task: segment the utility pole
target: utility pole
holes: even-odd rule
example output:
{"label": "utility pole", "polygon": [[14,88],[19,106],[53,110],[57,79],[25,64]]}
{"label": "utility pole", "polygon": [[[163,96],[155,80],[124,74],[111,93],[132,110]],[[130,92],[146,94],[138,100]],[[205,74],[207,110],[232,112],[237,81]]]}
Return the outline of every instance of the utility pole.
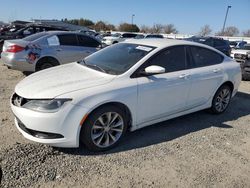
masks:
{"label": "utility pole", "polygon": [[222,34],[224,34],[224,31],[225,27],[228,14],[229,10],[232,6],[227,6],[227,9],[225,18],[222,30]]}
{"label": "utility pole", "polygon": [[132,26],[133,24],[135,14],[132,14]]}

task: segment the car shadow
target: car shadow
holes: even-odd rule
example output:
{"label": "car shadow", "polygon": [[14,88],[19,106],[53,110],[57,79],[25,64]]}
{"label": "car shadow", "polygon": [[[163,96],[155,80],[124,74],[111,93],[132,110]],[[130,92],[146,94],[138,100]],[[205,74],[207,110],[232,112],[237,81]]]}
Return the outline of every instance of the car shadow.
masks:
{"label": "car shadow", "polygon": [[110,150],[103,152],[92,152],[87,150],[84,146],[80,146],[80,147],[76,149],[54,148],[64,153],[75,155],[99,155],[116,153],[135,149],[140,148],[146,147],[164,142],[170,141],[188,134],[212,127],[216,127],[222,129],[234,128],[226,123],[230,121],[236,120],[242,117],[250,114],[250,104],[244,101],[250,101],[250,94],[238,92],[236,96],[233,98],[229,107],[223,114],[215,115],[208,113],[205,110],[180,117],[159,123],[143,128],[133,132],[128,132],[118,146]]}

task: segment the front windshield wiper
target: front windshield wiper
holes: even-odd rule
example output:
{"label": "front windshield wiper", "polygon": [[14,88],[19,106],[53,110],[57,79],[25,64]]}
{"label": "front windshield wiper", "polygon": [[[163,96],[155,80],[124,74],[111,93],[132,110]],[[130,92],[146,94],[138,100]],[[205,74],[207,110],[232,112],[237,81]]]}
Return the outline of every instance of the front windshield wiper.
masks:
{"label": "front windshield wiper", "polygon": [[91,65],[93,64],[87,64],[85,60],[83,59],[81,62],[86,66],[92,68],[96,70],[98,70],[105,73],[107,72],[102,68],[99,66],[95,64]]}

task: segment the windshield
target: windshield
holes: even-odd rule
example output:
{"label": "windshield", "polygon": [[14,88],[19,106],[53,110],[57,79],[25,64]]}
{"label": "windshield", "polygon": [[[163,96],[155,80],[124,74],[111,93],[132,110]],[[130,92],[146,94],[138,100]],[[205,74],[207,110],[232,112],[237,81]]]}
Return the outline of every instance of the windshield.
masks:
{"label": "windshield", "polygon": [[135,44],[123,43],[118,43],[120,44],[113,45],[102,50],[86,58],[82,64],[96,70],[110,74],[117,75],[121,74],[127,71],[141,59],[154,49],[156,48],[154,47]]}
{"label": "windshield", "polygon": [[113,37],[120,37],[122,35],[120,33],[116,33],[111,35]]}
{"label": "windshield", "polygon": [[246,45],[242,47],[242,49],[249,50],[250,50],[250,45]]}

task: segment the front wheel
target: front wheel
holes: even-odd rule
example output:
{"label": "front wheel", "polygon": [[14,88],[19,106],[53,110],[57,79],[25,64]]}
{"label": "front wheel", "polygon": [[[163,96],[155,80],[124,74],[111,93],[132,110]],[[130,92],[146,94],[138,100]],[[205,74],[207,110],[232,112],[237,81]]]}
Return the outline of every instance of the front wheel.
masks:
{"label": "front wheel", "polygon": [[125,114],[123,110],[115,106],[109,105],[110,106],[105,106],[98,109],[89,115],[89,116],[86,121],[82,126],[81,135],[80,134],[80,139],[89,150],[96,151],[102,151],[107,150],[117,145],[125,133],[127,128],[127,122]]}
{"label": "front wheel", "polygon": [[223,113],[227,108],[231,100],[232,91],[230,87],[226,85],[224,85],[219,88],[214,96],[212,103],[211,112],[217,114]]}

